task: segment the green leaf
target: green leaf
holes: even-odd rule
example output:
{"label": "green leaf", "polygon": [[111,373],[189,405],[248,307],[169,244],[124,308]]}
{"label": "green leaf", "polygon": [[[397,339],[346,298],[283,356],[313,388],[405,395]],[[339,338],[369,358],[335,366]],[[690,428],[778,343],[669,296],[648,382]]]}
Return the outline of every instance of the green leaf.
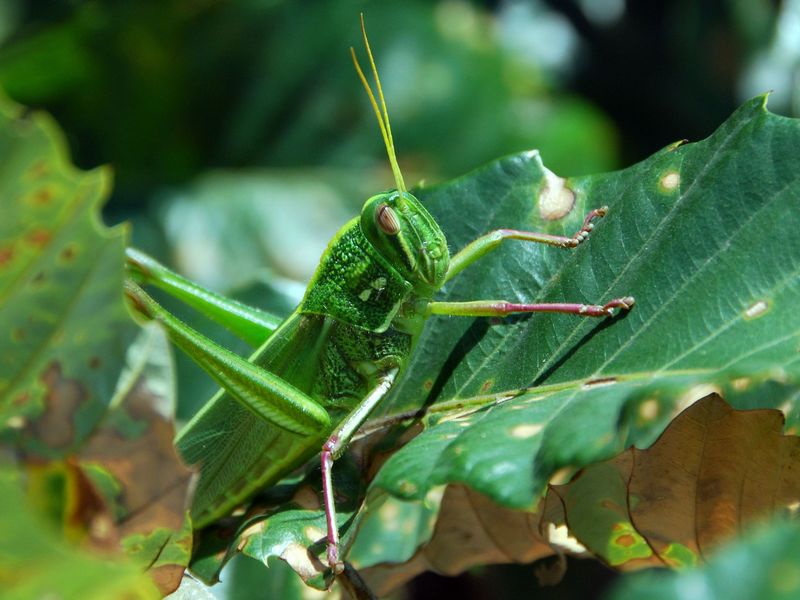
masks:
{"label": "green leaf", "polygon": [[798,523],[779,520],[766,527],[760,528],[736,543],[721,550],[709,559],[708,564],[700,568],[675,573],[648,571],[624,578],[612,591],[609,597],[614,600],[626,600],[646,597],[654,600],[690,597],[694,600],[725,598],[729,600],[743,600],[759,598],[786,599],[797,598],[800,591],[800,529]]}
{"label": "green leaf", "polygon": [[110,178],[108,170],[79,171],[67,162],[64,140],[51,118],[43,113],[26,113],[22,108],[0,98],[0,195],[7,203],[0,221],[0,364],[0,430],[5,438],[13,438],[27,451],[47,457],[62,456],[78,447],[101,419],[113,394],[126,349],[135,331],[127,315],[120,295],[125,234],[122,228],[107,229],[98,224],[98,209],[108,192]]}
{"label": "green leaf", "polygon": [[[173,447],[173,376],[167,341],[162,331],[151,328],[131,344],[137,330],[123,304],[122,291],[125,232],[122,228],[107,229],[99,222],[99,208],[107,193],[109,182],[107,170],[80,171],[71,165],[60,131],[46,114],[28,113],[0,97],[0,195],[9,200],[0,223],[0,439],[4,459],[18,469],[26,490],[31,519],[44,518],[62,535],[62,548],[91,548],[110,563],[121,562],[123,552],[137,561],[132,572],[147,570],[163,593],[175,589],[191,555],[192,534],[185,508],[190,472],[181,464]],[[48,581],[49,588],[77,598],[82,575],[78,563],[60,573],[63,582]],[[22,570],[13,577],[21,590],[36,589],[35,573]],[[24,529],[2,529],[2,536],[10,544],[24,545]]]}
{"label": "green leaf", "polygon": [[[398,497],[420,498],[432,487],[449,482],[464,482],[507,506],[532,507],[554,471],[607,458],[631,443],[650,444],[679,406],[703,396],[694,389],[738,380],[740,390],[767,376],[797,388],[800,366],[797,356],[800,316],[796,310],[800,296],[800,242],[793,233],[799,224],[800,158],[793,150],[800,142],[800,123],[767,113],[762,97],[744,104],[713,136],[700,143],[669,147],[644,162],[617,173],[566,180],[558,204],[569,189],[576,195],[573,211],[548,230],[572,231],[590,207],[608,203],[610,211],[587,242],[572,252],[517,243],[487,257],[453,281],[443,295],[446,300],[500,298],[523,302],[568,302],[603,303],[614,297],[634,295],[637,305],[627,314],[601,321],[558,315],[516,317],[497,322],[448,318],[430,319],[405,377],[382,410],[391,414],[433,403],[429,428],[389,460],[373,483]],[[482,231],[499,227],[542,228],[543,201],[551,201],[556,183],[534,153],[508,158],[455,183],[422,193],[456,249]]]}

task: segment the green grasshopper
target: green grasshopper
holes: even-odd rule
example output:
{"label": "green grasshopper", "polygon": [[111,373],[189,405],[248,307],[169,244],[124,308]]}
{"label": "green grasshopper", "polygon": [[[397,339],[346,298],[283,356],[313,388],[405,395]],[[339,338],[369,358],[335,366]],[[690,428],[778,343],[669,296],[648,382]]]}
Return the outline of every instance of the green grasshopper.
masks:
{"label": "green grasshopper", "polygon": [[[604,305],[564,304],[521,304],[502,301],[438,302],[433,299],[442,286],[504,241],[514,239],[572,249],[588,238],[594,219],[604,216],[606,207],[590,211],[579,231],[570,237],[502,228],[479,237],[451,258],[443,231],[418,199],[406,189],[395,153],[386,103],[361,16],[362,35],[377,90],[377,101],[354,52],[350,49],[355,68],[377,118],[397,188],[371,197],[365,202],[359,216],[347,223],[330,242],[298,308],[284,320],[213,293],[175,274],[142,253],[129,248],[126,294],[138,316],[162,323],[173,342],[202,367],[222,387],[176,437],[176,446],[186,462],[200,469],[191,509],[194,526],[199,529],[230,513],[259,490],[278,481],[319,453],[321,462],[323,503],[327,522],[327,562],[336,574],[344,569],[340,554],[331,475],[333,462],[343,454],[353,436],[401,376],[427,319],[433,316],[496,317],[519,313],[555,312],[602,318],[632,307],[632,297],[614,299]],[[258,349],[247,359],[226,350],[179,321],[142,290],[141,284],[155,285],[225,326]]]}

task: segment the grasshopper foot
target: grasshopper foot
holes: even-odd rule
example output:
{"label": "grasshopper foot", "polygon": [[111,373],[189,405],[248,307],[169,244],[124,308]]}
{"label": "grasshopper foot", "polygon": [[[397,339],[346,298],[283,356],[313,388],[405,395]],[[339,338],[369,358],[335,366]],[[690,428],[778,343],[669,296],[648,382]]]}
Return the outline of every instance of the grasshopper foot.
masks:
{"label": "grasshopper foot", "polygon": [[331,568],[335,575],[341,574],[345,568],[344,562],[340,560],[338,550],[338,545],[329,540],[327,548],[327,561],[330,568]]}
{"label": "grasshopper foot", "polygon": [[588,239],[590,233],[594,227],[593,221],[598,218],[602,218],[608,213],[608,206],[603,206],[589,212],[585,218],[582,227],[572,236],[567,244],[568,247],[576,247],[581,243]]}

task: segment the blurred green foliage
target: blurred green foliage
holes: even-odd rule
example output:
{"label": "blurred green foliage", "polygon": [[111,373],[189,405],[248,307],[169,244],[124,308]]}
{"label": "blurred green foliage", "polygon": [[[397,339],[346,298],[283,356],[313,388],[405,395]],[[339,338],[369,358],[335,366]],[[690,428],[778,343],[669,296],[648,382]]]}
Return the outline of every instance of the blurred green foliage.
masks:
{"label": "blurred green foliage", "polygon": [[[84,168],[112,164],[117,179],[106,215],[109,221],[133,220],[133,241],[196,279],[221,289],[240,286],[257,274],[262,282],[244,295],[279,312],[287,310],[302,289],[288,280],[305,280],[329,238],[368,195],[392,184],[376,124],[349,58],[351,44],[363,58],[357,14],[364,12],[388,101],[400,161],[408,182],[448,180],[501,155],[538,147],[546,166],[562,175],[607,171],[640,159],[678,138],[705,138],[746,98],[774,87],[771,110],[800,115],[800,0],[765,2],[671,0],[659,3],[612,0],[500,0],[496,1],[350,0],[54,0],[40,3],[6,0],[0,2],[0,87],[18,102],[50,111],[65,130],[76,163]],[[182,364],[181,415],[189,415],[214,387],[197,372]]]}
{"label": "blurred green foliage", "polygon": [[503,50],[501,35],[489,13],[463,2],[432,3],[416,1],[262,2],[179,1],[144,3],[131,1],[75,3],[57,19],[35,14],[0,50],[0,83],[18,102],[47,106],[72,133],[80,165],[111,162],[118,172],[117,199],[140,199],[139,193],[167,183],[181,182],[210,167],[276,166],[285,167],[325,165],[350,169],[369,168],[384,162],[377,128],[350,61],[348,46],[361,46],[357,15],[364,10],[390,105],[398,147],[404,165],[420,177],[439,178],[457,175],[500,155],[546,145],[549,162],[556,168],[584,171],[604,170],[615,164],[615,139],[610,123],[587,102],[569,96],[550,96],[551,87],[542,70]]}

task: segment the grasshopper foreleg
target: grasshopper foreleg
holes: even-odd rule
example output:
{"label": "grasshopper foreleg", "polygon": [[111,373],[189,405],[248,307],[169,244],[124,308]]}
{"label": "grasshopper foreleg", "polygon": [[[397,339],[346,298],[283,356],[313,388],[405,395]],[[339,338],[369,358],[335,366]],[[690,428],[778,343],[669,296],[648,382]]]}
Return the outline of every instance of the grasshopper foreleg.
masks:
{"label": "grasshopper foreleg", "polygon": [[326,516],[327,528],[327,561],[336,574],[343,572],[344,566],[340,559],[338,550],[339,540],[338,528],[336,518],[331,473],[333,462],[343,454],[353,436],[371,412],[390,390],[396,378],[399,368],[393,368],[380,378],[376,386],[345,418],[339,426],[335,429],[322,447],[321,456],[321,463],[324,507]]}
{"label": "grasshopper foreleg", "polygon": [[[511,314],[541,312],[555,312],[590,317],[602,317],[613,316],[616,309],[627,310],[633,306],[635,299],[631,296],[614,299],[603,305],[594,305],[575,303],[515,303],[499,300],[483,300],[464,302],[430,302],[427,307],[427,314],[475,317],[503,317]],[[541,243],[563,248],[573,248],[587,239],[594,226],[593,221],[606,215],[608,208],[602,207],[590,211],[586,216],[580,229],[571,236],[561,236],[508,229],[498,229],[478,238],[466,246],[451,259],[445,280],[449,280],[483,256],[498,247],[504,239],[513,239]]]}
{"label": "grasshopper foreleg", "polygon": [[448,281],[467,267],[486,254],[497,248],[505,240],[513,239],[545,244],[561,248],[574,248],[587,239],[594,226],[593,220],[606,215],[608,208],[604,206],[590,211],[586,216],[580,229],[571,236],[560,236],[543,233],[509,229],[500,229],[492,231],[474,240],[455,255],[451,259],[445,281]]}

